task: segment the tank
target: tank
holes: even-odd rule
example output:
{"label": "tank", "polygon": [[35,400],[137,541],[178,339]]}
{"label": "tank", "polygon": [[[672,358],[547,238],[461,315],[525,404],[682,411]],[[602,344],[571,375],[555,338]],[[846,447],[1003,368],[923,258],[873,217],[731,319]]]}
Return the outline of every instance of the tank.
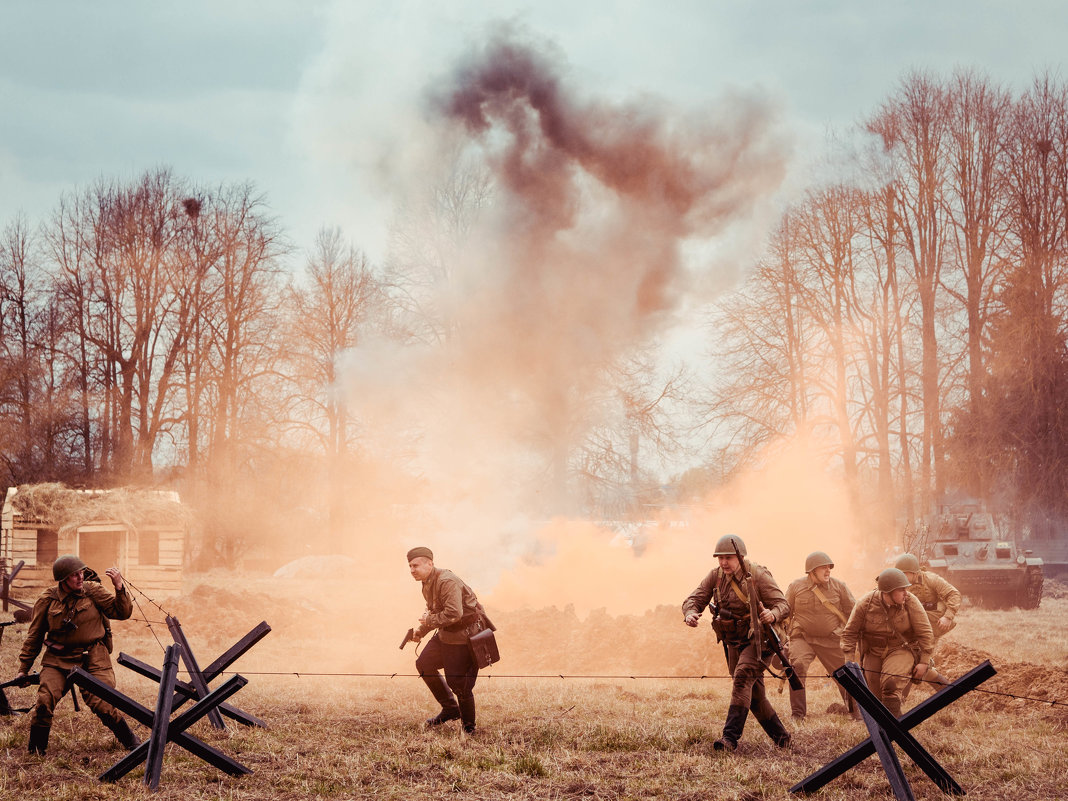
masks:
{"label": "tank", "polygon": [[1043,560],[1028,550],[1018,547],[1016,540],[999,529],[992,513],[980,511],[952,511],[944,513],[931,523],[918,550],[921,559],[931,571],[944,577],[973,603],[990,608],[1019,607],[1025,609],[1037,609],[1041,601],[1043,580]]}

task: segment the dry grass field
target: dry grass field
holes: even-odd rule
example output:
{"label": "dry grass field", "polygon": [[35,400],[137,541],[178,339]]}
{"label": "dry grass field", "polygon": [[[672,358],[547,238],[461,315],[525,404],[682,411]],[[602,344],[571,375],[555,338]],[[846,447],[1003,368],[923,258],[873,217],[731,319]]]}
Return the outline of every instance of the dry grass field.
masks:
{"label": "dry grass field", "polygon": [[[269,729],[249,729],[230,723],[224,732],[198,722],[192,732],[253,769],[249,776],[231,778],[174,745],[167,746],[159,793],[149,794],[139,768],[112,786],[96,779],[124,753],[91,713],[64,700],[58,709],[47,758],[31,757],[26,751],[27,716],[0,718],[0,799],[274,799],[788,799],[788,788],[865,737],[864,725],[821,712],[838,696],[827,679],[812,681],[809,719],[795,727],[793,747],[778,751],[751,720],[736,754],[724,755],[710,748],[722,725],[729,685],[705,625],[695,631],[682,626],[676,609],[658,608],[641,617],[613,618],[601,613],[581,619],[566,609],[497,614],[503,660],[478,679],[479,731],[467,737],[453,724],[428,732],[419,724],[434,711],[422,682],[411,676],[413,651],[396,649],[408,619],[386,611],[393,600],[349,601],[339,587],[295,586],[282,593],[277,582],[214,575],[161,606],[180,619],[202,666],[264,619],[274,630],[232,668],[251,680],[230,702],[268,721]],[[942,647],[942,671],[956,677],[988,657],[999,671],[994,680],[913,730],[920,741],[975,799],[1064,799],[1068,794],[1068,597],[1054,584],[1037,612],[966,610]],[[117,648],[158,666],[169,637],[160,611],[144,603],[133,619],[116,627]],[[893,798],[876,758],[871,758],[831,783],[818,799]],[[120,690],[151,708],[155,703],[155,684],[117,667]],[[0,676],[11,677],[25,626],[13,626],[0,644]],[[939,798],[943,795],[903,754],[901,759],[917,799]],[[786,721],[788,696],[770,679],[771,699]],[[32,690],[7,690],[12,705],[28,706]]]}

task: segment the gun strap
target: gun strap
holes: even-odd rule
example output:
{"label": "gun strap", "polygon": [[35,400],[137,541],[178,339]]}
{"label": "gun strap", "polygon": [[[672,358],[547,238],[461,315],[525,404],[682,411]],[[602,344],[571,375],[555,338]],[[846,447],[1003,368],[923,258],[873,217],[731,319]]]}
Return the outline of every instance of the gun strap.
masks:
{"label": "gun strap", "polygon": [[818,586],[813,586],[813,592],[823,605],[835,614],[844,625],[848,622],[846,617],[840,609],[832,604],[822,592]]}
{"label": "gun strap", "polygon": [[735,579],[731,576],[730,580],[731,588],[740,599],[748,606],[750,602],[748,594],[744,591]]}

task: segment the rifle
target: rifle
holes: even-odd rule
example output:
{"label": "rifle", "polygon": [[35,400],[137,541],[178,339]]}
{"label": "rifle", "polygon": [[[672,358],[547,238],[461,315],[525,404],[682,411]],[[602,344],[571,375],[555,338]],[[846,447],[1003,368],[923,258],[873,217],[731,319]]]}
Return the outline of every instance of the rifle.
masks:
{"label": "rifle", "polygon": [[759,617],[760,611],[760,603],[755,585],[748,565],[739,548],[736,537],[730,539],[737,556],[742,577],[747,581],[750,611],[750,621],[752,641],[758,650],[758,659],[764,638],[762,624]]}
{"label": "rifle", "polygon": [[748,584],[748,590],[753,641],[758,650],[758,660],[762,655],[764,643],[768,645],[783,665],[783,671],[787,678],[792,690],[803,690],[804,686],[785,654],[778,633],[773,626],[769,626],[765,629],[761,623],[759,615],[763,608],[758,596],[757,588],[748,565],[739,550],[737,541],[732,538],[732,543],[738,558],[743,575]]}
{"label": "rifle", "polygon": [[8,716],[12,715],[16,712],[28,712],[29,708],[16,709],[12,708],[3,689],[14,686],[26,687],[40,682],[40,673],[32,673],[0,684],[0,716]]}
{"label": "rifle", "polygon": [[804,685],[796,673],[792,665],[786,656],[778,633],[773,626],[769,626],[767,630],[768,634],[767,641],[773,652],[778,658],[782,666],[783,671],[789,683],[791,690],[799,691],[804,689]]}
{"label": "rifle", "polygon": [[40,673],[32,673],[24,676],[9,680],[0,684],[0,691],[9,687],[25,687],[33,685],[38,685],[40,682]]}
{"label": "rifle", "polygon": [[409,628],[400,645],[399,649],[403,650],[407,643],[416,641],[415,632],[414,628]]}

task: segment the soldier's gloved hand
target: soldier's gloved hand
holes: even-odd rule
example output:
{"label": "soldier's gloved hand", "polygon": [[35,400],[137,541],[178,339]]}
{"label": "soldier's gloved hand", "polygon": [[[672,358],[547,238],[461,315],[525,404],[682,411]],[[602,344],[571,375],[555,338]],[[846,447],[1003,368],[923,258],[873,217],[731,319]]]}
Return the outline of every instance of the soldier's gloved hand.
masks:
{"label": "soldier's gloved hand", "polygon": [[685,624],[691,627],[698,627],[699,616],[696,612],[690,612],[685,615],[684,622]]}
{"label": "soldier's gloved hand", "polygon": [[914,682],[920,682],[927,671],[929,666],[927,662],[919,662],[914,667],[912,673],[912,678]]}
{"label": "soldier's gloved hand", "polygon": [[952,620],[945,616],[942,616],[937,622],[938,627],[941,634],[947,633],[952,627]]}

